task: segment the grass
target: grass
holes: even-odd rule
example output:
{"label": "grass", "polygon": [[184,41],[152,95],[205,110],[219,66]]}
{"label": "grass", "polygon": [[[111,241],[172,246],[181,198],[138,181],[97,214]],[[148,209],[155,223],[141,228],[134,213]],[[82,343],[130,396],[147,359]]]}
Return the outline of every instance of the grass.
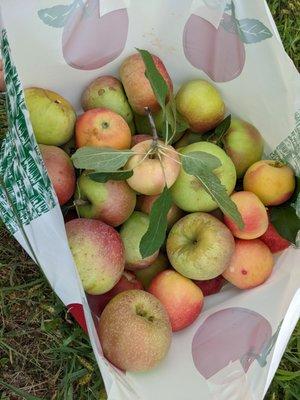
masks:
{"label": "grass", "polygon": [[[2,225],[0,229],[0,335],[0,400],[12,400],[16,399],[35,400],[43,399],[52,400],[71,400],[106,399],[102,381],[87,337],[67,313],[65,308],[52,291],[37,267],[27,256],[13,238],[9,236]],[[300,324],[298,324],[289,343],[279,368],[265,400],[300,400]],[[269,4],[287,51],[299,69],[300,63],[300,0],[270,0]],[[3,96],[0,100],[0,140],[6,129],[5,109]]]}

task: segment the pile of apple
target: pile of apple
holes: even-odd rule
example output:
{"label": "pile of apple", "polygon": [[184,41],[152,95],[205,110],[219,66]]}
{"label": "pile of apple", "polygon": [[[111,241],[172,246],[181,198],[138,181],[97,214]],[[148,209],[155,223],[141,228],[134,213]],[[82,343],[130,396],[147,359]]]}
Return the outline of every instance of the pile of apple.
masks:
{"label": "pile of apple", "polygon": [[[26,102],[34,132],[46,167],[60,203],[66,212],[66,230],[71,251],[98,326],[98,331],[104,354],[115,366],[127,371],[144,371],[154,367],[168,353],[172,331],[179,331],[193,323],[201,311],[205,296],[217,293],[227,281],[240,289],[249,289],[264,283],[271,275],[274,264],[273,253],[288,248],[289,242],[281,238],[269,221],[266,207],[279,205],[291,197],[295,188],[295,177],[292,169],[279,161],[261,160],[263,153],[263,140],[259,131],[249,123],[233,117],[220,146],[208,140],[207,132],[213,132],[225,118],[225,105],[218,90],[208,82],[200,79],[189,81],[181,86],[174,100],[178,112],[190,128],[174,134],[173,143],[167,143],[151,134],[156,132],[160,137],[164,123],[164,116],[146,74],[143,57],[137,53],[125,59],[120,68],[120,81],[112,76],[101,76],[88,86],[82,96],[83,113],[78,117],[68,101],[56,93],[40,88],[25,89]],[[198,179],[183,170],[180,156],[188,157],[192,152],[203,152],[217,157],[221,164],[214,172],[235,204],[244,223],[243,229],[228,215],[224,215]],[[122,171],[132,171],[131,177],[121,180],[113,173],[111,179],[101,181],[93,179],[91,170],[76,171],[71,160],[72,148],[80,149],[84,147],[123,150],[133,152]],[[173,203],[167,215],[167,240],[163,246],[148,257],[142,258],[139,245],[148,227],[151,208],[166,186],[170,188]],[[167,84],[171,101],[172,81],[162,61],[157,57],[152,55],[155,66]]]}

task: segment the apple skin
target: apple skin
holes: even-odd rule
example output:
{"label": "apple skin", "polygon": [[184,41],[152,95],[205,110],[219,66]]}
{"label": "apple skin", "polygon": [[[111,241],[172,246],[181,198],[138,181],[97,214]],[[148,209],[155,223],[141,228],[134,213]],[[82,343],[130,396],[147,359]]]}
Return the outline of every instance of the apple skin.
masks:
{"label": "apple skin", "polygon": [[258,286],[264,283],[268,279],[272,272],[274,264],[274,259],[272,254],[268,247],[259,239],[248,240],[236,239],[235,244],[235,250],[229,265],[223,273],[223,277],[239,289],[250,289]]}
{"label": "apple skin", "polygon": [[142,283],[143,287],[147,290],[149,287],[154,277],[166,269],[170,269],[170,264],[168,259],[164,253],[160,252],[157,258],[156,259],[152,264],[145,268],[140,270],[135,271],[135,275],[140,282]]}
{"label": "apple skin", "polygon": [[[165,146],[164,153],[167,155],[161,154],[161,163],[158,157],[150,158],[149,154],[146,158],[145,155],[151,148],[153,141],[149,140],[138,143],[131,149],[135,154],[129,159],[125,166],[125,169],[133,170],[133,175],[127,181],[130,187],[140,194],[151,195],[157,195],[161,193],[166,185],[170,187],[173,185],[177,178],[180,171],[179,156],[172,146]],[[165,145],[160,140],[158,144]]]}
{"label": "apple skin", "polygon": [[[137,209],[149,215],[151,211],[153,205],[156,200],[158,199],[159,195],[153,196],[140,195],[137,199]],[[178,207],[174,204],[172,204],[170,209],[167,215],[167,221],[169,230],[174,224],[176,222],[181,218],[184,216],[184,212]]]}
{"label": "apple skin", "polygon": [[225,113],[225,106],[220,94],[214,86],[205,80],[198,79],[190,81],[182,85],[176,96],[176,105],[179,112],[181,114],[185,117],[192,131],[202,133],[204,133],[215,128],[224,119]]}
{"label": "apple skin", "polygon": [[244,190],[254,192],[266,206],[274,206],[279,205],[287,201],[292,195],[295,189],[295,175],[292,168],[279,161],[271,160],[262,160],[253,164],[247,171],[243,179]]}
{"label": "apple skin", "polygon": [[99,321],[98,332],[100,341],[104,355],[112,364],[121,369],[127,371],[138,372],[147,371],[153,368],[167,355],[171,342],[171,327],[168,315],[162,304],[152,294],[139,290],[131,290],[120,293],[109,302],[102,313]]}
{"label": "apple skin", "polygon": [[[205,190],[199,180],[193,176],[186,173],[181,166],[179,175],[175,183],[171,188],[172,195],[174,203],[181,209],[188,212],[194,212],[198,211],[209,212],[219,207],[217,204]],[[183,155],[193,152],[201,151],[213,155],[219,159],[222,165],[213,171],[218,177],[227,190],[228,195],[230,195],[234,189],[236,182],[236,172],[234,164],[224,150],[212,143],[208,142],[198,142],[187,146],[179,152]]]}
{"label": "apple skin", "polygon": [[263,153],[263,145],[264,147],[263,139],[260,133],[252,124],[237,118],[232,118],[230,127],[223,140],[224,148],[226,152],[232,160],[236,168],[238,178],[243,177],[248,168],[257,161],[261,160]]}
{"label": "apple skin", "polygon": [[128,219],[122,226],[120,230],[120,235],[123,241],[125,249],[125,253],[126,267],[127,270],[134,271],[145,268],[152,264],[158,256],[158,251],[152,255],[143,259],[140,253],[139,248],[140,242],[143,236],[146,232],[148,228],[149,224],[149,219],[148,215],[138,211],[134,211]]}
{"label": "apple skin", "polygon": [[112,289],[108,292],[104,294],[100,295],[91,295],[87,294],[87,299],[91,310],[96,317],[100,317],[103,310],[110,300],[118,294],[124,291],[136,289],[143,290],[143,286],[141,282],[136,278],[134,274],[128,271],[124,271],[120,279]]}
{"label": "apple skin", "polygon": [[132,138],[131,143],[131,147],[133,147],[137,144],[144,141],[149,140],[153,139],[152,138],[150,135],[146,134],[135,134],[137,135],[133,135]]}
{"label": "apple skin", "polygon": [[85,291],[89,294],[96,295],[105,293],[112,289],[121,277],[124,270],[125,262],[125,253],[123,244],[119,234],[115,229],[99,220],[95,220],[79,218],[70,221],[66,223],[66,232],[71,252]]}
{"label": "apple skin", "polygon": [[73,135],[76,119],[76,114],[71,104],[59,94],[49,90],[35,87],[31,87],[24,90],[26,106],[29,112],[31,124],[37,141],[40,144],[60,146],[69,141]]}
{"label": "apple skin", "polygon": [[224,215],[224,222],[230,230],[235,237],[243,239],[255,239],[259,237],[265,233],[268,227],[268,215],[265,207],[258,197],[254,193],[245,191],[241,191],[235,193],[230,196],[231,200],[235,203],[244,223],[244,228],[239,228],[233,219],[226,215]]}
{"label": "apple skin", "polygon": [[200,212],[187,215],[174,224],[167,238],[167,252],[169,260],[174,269],[185,277],[195,280],[206,280],[215,278],[224,272],[230,263],[235,247],[234,239],[228,228],[216,218],[209,214]]}
{"label": "apple skin", "polygon": [[130,148],[131,140],[131,132],[129,127],[125,120],[118,114],[106,108],[95,108],[87,111],[77,119],[75,131],[76,143],[76,147],[78,148],[86,146],[95,147],[108,147],[120,150]]}
{"label": "apple skin", "polygon": [[[87,170],[77,179],[77,188],[75,196],[75,200],[78,202],[77,207],[80,217],[86,218],[99,219],[108,224],[114,227],[119,226],[127,220],[134,210],[136,203],[136,194],[128,185],[125,181],[112,181],[112,180],[102,183],[93,181],[88,175]],[[81,201],[86,201],[87,204],[80,205]]]}
{"label": "apple skin", "polygon": [[273,224],[270,221],[267,230],[259,239],[265,243],[269,248],[272,253],[275,253],[280,252],[286,249],[291,246],[291,243],[280,235],[277,231]]}
{"label": "apple skin", "polygon": [[54,146],[43,145],[39,145],[39,146],[44,163],[58,199],[60,205],[63,205],[69,201],[73,195],[75,190],[76,179],[75,172],[72,162],[70,158],[61,148]]}
{"label": "apple skin", "polygon": [[[119,72],[120,77],[129,102],[134,112],[141,115],[145,115],[145,107],[149,107],[153,114],[161,109],[157,101],[149,81],[145,75],[145,64],[140,54],[136,53],[126,58],[121,65]],[[170,92],[174,91],[171,79],[162,61],[159,57],[152,55],[153,61],[156,67],[165,81]]]}
{"label": "apple skin", "polygon": [[116,78],[112,76],[106,75],[107,76],[102,76],[92,81],[82,94],[81,103],[84,111],[95,108],[107,108],[115,112],[123,117],[129,125],[133,120],[133,114],[130,106],[128,102],[122,85],[120,81]]}
{"label": "apple skin", "polygon": [[207,296],[215,294],[219,292],[220,292],[226,281],[222,275],[212,279],[206,280],[202,280],[194,281],[195,284],[201,289],[204,296]]}
{"label": "apple skin", "polygon": [[192,324],[199,315],[203,306],[203,293],[199,287],[189,279],[172,270],[165,270],[154,278],[148,290],[152,294],[159,299],[166,309],[169,316],[173,332],[179,331]]}

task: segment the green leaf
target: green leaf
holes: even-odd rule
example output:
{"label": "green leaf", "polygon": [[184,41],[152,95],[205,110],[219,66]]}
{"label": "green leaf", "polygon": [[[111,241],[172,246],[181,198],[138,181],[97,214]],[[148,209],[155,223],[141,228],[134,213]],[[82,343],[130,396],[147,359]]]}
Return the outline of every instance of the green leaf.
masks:
{"label": "green leaf", "polygon": [[100,172],[96,171],[88,174],[89,178],[93,179],[92,180],[97,182],[104,183],[110,180],[119,181],[125,180],[129,178],[133,175],[133,171],[132,170],[128,170],[124,171],[120,170],[120,171]]}
{"label": "green leaf", "polygon": [[153,204],[149,217],[150,220],[147,232],[144,235],[141,240],[139,248],[141,254],[143,258],[150,256],[156,252],[161,247],[164,242],[166,236],[167,226],[167,215],[171,207],[172,203],[172,199],[170,191],[166,186],[163,191]]}
{"label": "green leaf", "polygon": [[191,175],[197,175],[202,172],[203,168],[212,171],[222,165],[218,158],[208,153],[201,151],[197,151],[195,152],[191,152],[187,154],[181,154],[182,161],[184,170]]}
{"label": "green leaf", "polygon": [[157,69],[155,65],[151,54],[147,50],[137,49],[142,57],[145,65],[146,71],[146,76],[150,83],[156,98],[158,102],[163,109],[165,108],[166,99],[169,91],[168,87],[165,81],[160,73]]}
{"label": "green leaf", "polygon": [[217,143],[221,142],[224,136],[227,132],[230,127],[231,123],[231,115],[228,115],[215,129],[214,136],[215,136]]}
{"label": "green leaf", "polygon": [[270,208],[270,219],[272,223],[280,235],[287,240],[294,244],[296,243],[296,238],[298,233],[300,229],[300,218],[297,216],[295,208],[290,205],[281,205],[283,206],[278,206]]}
{"label": "green leaf", "polygon": [[134,153],[130,150],[117,150],[109,148],[81,147],[83,148],[78,149],[75,154],[71,157],[73,162],[74,166],[79,169],[83,169],[96,170],[100,172],[109,172],[116,171],[120,168],[124,166],[128,160]]}
{"label": "green leaf", "polygon": [[240,229],[244,228],[244,224],[241,216],[234,202],[232,201],[227,193],[226,188],[221,183],[218,177],[212,172],[216,167],[221,165],[220,161],[215,157],[205,152],[205,158],[201,153],[203,152],[193,152],[181,156],[182,160],[182,165],[185,172],[196,177],[201,183],[206,191],[218,205],[222,212],[234,220]]}
{"label": "green leaf", "polygon": [[250,19],[246,18],[248,19],[242,19],[238,21],[238,31],[240,38],[244,43],[248,44],[257,43],[264,40],[272,37],[273,35],[272,33],[263,23],[256,19]]}

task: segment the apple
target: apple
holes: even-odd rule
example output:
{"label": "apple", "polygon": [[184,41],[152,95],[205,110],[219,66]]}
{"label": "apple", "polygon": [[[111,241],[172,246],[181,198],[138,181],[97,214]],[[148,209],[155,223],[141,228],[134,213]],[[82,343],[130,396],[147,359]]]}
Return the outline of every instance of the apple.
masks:
{"label": "apple", "polygon": [[63,205],[69,201],[73,195],[75,190],[76,179],[75,172],[72,162],[70,158],[61,148],[54,146],[44,145],[40,144],[39,146],[44,163],[58,199],[60,205]]}
{"label": "apple", "polygon": [[112,289],[121,277],[124,270],[125,260],[125,255],[123,243],[118,232],[110,226],[98,220],[80,218],[72,220],[66,223],[66,232],[71,252],[85,291],[89,294],[96,295],[105,293]]}
{"label": "apple", "polygon": [[64,98],[57,93],[44,89],[35,87],[31,87],[24,90],[26,106],[29,112],[31,124],[37,141],[40,144],[60,146],[69,141],[73,134],[76,120],[76,114],[70,103]]}
{"label": "apple", "polygon": [[[158,199],[159,195],[153,196],[140,195],[137,199],[137,209],[149,215],[151,211],[153,205],[156,200]],[[171,228],[174,224],[176,222],[181,218],[184,216],[184,212],[178,207],[174,204],[172,204],[170,209],[167,215],[168,228]]]}
{"label": "apple", "polygon": [[187,121],[192,131],[202,133],[206,132],[215,128],[224,119],[225,111],[225,106],[220,94],[216,88],[210,83],[204,80],[198,79],[187,82],[181,86],[176,96],[176,105],[179,112]]}
{"label": "apple", "polygon": [[146,134],[136,134],[132,136],[131,145],[131,147],[135,147],[134,146],[139,143],[147,140],[151,140],[153,138],[150,135]]}
{"label": "apple", "polygon": [[107,108],[115,112],[123,117],[129,125],[133,120],[133,114],[127,99],[122,85],[120,81],[116,78],[109,75],[99,77],[90,83],[83,93],[82,95],[81,102],[83,110],[86,111],[95,108]]}
{"label": "apple", "polygon": [[75,131],[77,148],[86,146],[95,147],[108,147],[120,150],[130,148],[131,140],[131,132],[129,127],[125,120],[118,114],[106,108],[95,108],[87,111],[77,119]]}
{"label": "apple", "polygon": [[139,248],[140,242],[147,230],[149,225],[149,219],[148,215],[138,211],[134,211],[128,219],[122,226],[120,230],[120,234],[124,244],[125,250],[126,269],[134,271],[145,268],[152,264],[158,256],[158,251],[152,255],[142,259]]}
{"label": "apple", "polygon": [[101,295],[91,295],[87,294],[87,298],[90,308],[92,312],[96,317],[100,316],[103,310],[110,300],[118,294],[125,291],[129,290],[138,289],[142,290],[143,288],[142,283],[136,278],[134,274],[128,271],[124,271],[120,279],[113,288],[109,291]]}
{"label": "apple", "polygon": [[188,130],[174,146],[176,149],[180,149],[189,145],[197,142],[203,141],[202,135],[198,133]]}
{"label": "apple", "polygon": [[161,303],[152,294],[139,290],[131,290],[120,293],[109,302],[102,313],[99,321],[98,332],[100,341],[104,355],[112,364],[121,369],[127,371],[138,372],[147,371],[155,367],[160,361],[166,357],[171,343],[171,328],[167,312]]}
{"label": "apple", "polygon": [[156,195],[161,193],[166,185],[170,187],[173,185],[177,178],[180,171],[179,156],[174,148],[159,141],[159,145],[164,146],[163,150],[158,149],[158,153],[153,153],[152,151],[153,140],[148,140],[139,143],[131,149],[135,154],[129,159],[125,166],[125,169],[133,170],[133,175],[127,181],[130,187],[140,194],[151,195]]}
{"label": "apple", "polygon": [[[160,110],[159,104],[156,98],[150,83],[145,74],[146,68],[141,55],[136,53],[126,58],[121,65],[119,72],[128,100],[134,112],[141,115],[145,115],[145,108],[149,107],[153,113],[154,113]],[[172,92],[173,88],[172,81],[162,61],[159,57],[152,55],[153,62],[168,86],[169,91]]]}
{"label": "apple", "polygon": [[231,231],[234,236],[238,238],[245,239],[255,239],[259,237],[265,233],[268,227],[268,215],[265,207],[258,197],[254,193],[245,191],[241,191],[235,193],[231,195],[231,199],[235,204],[241,216],[244,223],[244,228],[239,228],[233,219],[226,215],[224,215],[224,222]]}
{"label": "apple", "polygon": [[273,224],[270,221],[266,232],[259,238],[262,241],[268,246],[272,253],[276,253],[284,250],[291,246],[291,243],[280,235],[277,231]]}
{"label": "apple", "polygon": [[279,205],[287,201],[292,195],[295,189],[295,175],[293,169],[289,166],[279,161],[273,160],[264,160],[254,163],[247,171],[243,179],[244,190],[254,192],[266,206],[271,206]]}
{"label": "apple", "polygon": [[104,183],[93,181],[88,175],[88,171],[86,171],[77,179],[77,188],[75,198],[77,205],[77,209],[81,217],[86,218],[99,219],[108,224],[115,227],[120,225],[127,220],[134,210],[136,202],[136,194],[128,185],[125,181],[116,181],[110,180]]}
{"label": "apple", "polygon": [[148,291],[160,300],[166,309],[169,316],[173,332],[181,330],[192,324],[199,315],[203,305],[203,294],[199,287],[189,279],[172,270],[165,270],[156,276],[151,283]]}
{"label": "apple", "polygon": [[152,264],[147,267],[143,269],[137,270],[136,269],[135,274],[137,278],[142,284],[145,289],[148,289],[154,277],[166,269],[170,268],[170,264],[168,259],[164,253],[160,252],[157,257]]}
{"label": "apple", "polygon": [[234,252],[235,246],[234,239],[228,228],[220,221],[211,215],[206,213],[199,212],[187,215],[181,219],[172,227],[167,239],[167,253],[171,264],[176,271],[188,278],[195,280],[206,280],[215,278],[224,272],[229,265]]}
{"label": "apple", "polygon": [[215,278],[207,280],[202,280],[194,281],[195,284],[201,289],[204,296],[208,296],[220,292],[226,281],[222,275],[220,275]]}
{"label": "apple", "polygon": [[[203,211],[208,212],[218,208],[217,204],[205,190],[200,181],[195,177],[188,174],[181,167],[180,173],[175,183],[171,189],[173,200],[176,205],[183,210],[188,212]],[[187,146],[180,151],[183,157],[192,152],[205,152],[218,158],[222,165],[212,172],[219,178],[221,183],[226,189],[229,196],[234,189],[236,182],[236,172],[234,164],[226,153],[218,146],[209,142],[199,142]]]}
{"label": "apple", "polygon": [[262,284],[268,279],[272,272],[274,264],[274,258],[269,248],[259,239],[248,240],[236,239],[235,250],[229,265],[223,273],[223,277],[235,286],[241,289],[248,289],[256,287]]}
{"label": "apple", "polygon": [[238,178],[242,177],[250,166],[261,159],[263,154],[263,139],[259,131],[251,124],[237,118],[232,118],[230,127],[223,140],[224,144],[224,148],[226,152],[232,160],[236,168]]}

